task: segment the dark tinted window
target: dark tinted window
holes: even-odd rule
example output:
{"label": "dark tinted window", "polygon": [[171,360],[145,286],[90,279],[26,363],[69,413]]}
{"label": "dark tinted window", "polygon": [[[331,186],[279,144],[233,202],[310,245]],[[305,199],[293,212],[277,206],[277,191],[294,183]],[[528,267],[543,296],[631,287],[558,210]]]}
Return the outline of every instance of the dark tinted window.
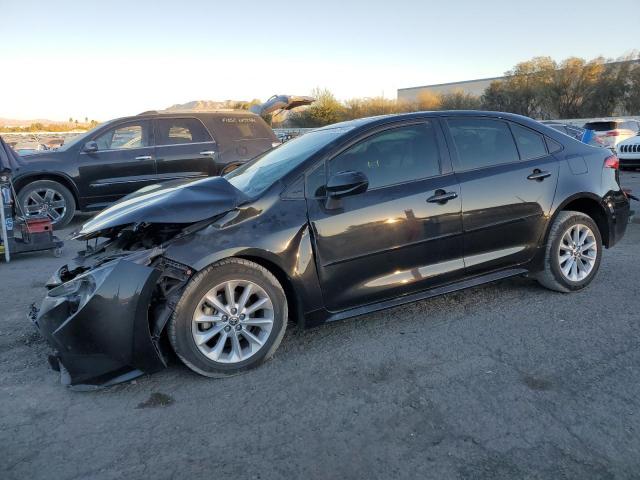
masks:
{"label": "dark tinted window", "polygon": [[613,121],[606,121],[602,122],[589,122],[584,125],[584,128],[595,131],[604,131],[615,130],[617,127],[617,122]]}
{"label": "dark tinted window", "polygon": [[274,135],[264,121],[260,118],[256,116],[230,116],[226,117],[214,117],[212,120],[213,127],[215,134],[221,138],[220,142],[227,141],[231,141],[239,139],[272,139]]}
{"label": "dark tinted window", "polygon": [[250,197],[257,196],[277,181],[286,175],[324,147],[349,131],[351,127],[336,127],[313,131],[289,141],[276,148],[267,151],[224,176],[230,183]]}
{"label": "dark tinted window", "polygon": [[307,174],[305,192],[307,197],[312,198],[319,197],[323,197],[325,194],[325,186],[326,182],[325,175],[325,163],[323,162],[316,166],[312,171]]}
{"label": "dark tinted window", "polygon": [[457,168],[463,170],[479,168],[518,161],[519,157],[514,140],[507,123],[498,120],[473,118],[448,119],[449,128],[458,154],[459,164]]}
{"label": "dark tinted window", "polygon": [[149,136],[149,123],[145,121],[144,122],[134,123],[118,126],[105,132],[95,139],[99,150],[108,150],[131,149],[146,147],[150,145]]}
{"label": "dark tinted window", "polygon": [[549,152],[551,153],[555,153],[561,151],[563,148],[561,144],[554,140],[548,137],[545,137]]}
{"label": "dark tinted window", "polygon": [[517,144],[521,159],[526,160],[540,157],[547,154],[546,148],[543,137],[532,130],[515,124],[511,124],[512,130]]}
{"label": "dark tinted window", "polygon": [[199,120],[192,118],[172,118],[162,119],[156,119],[157,130],[156,135],[156,145],[171,145],[189,143],[194,143],[212,141],[211,136]]}
{"label": "dark tinted window", "polygon": [[369,180],[369,188],[376,188],[434,176],[440,174],[439,153],[434,128],[432,122],[426,122],[420,124],[396,128],[376,134],[356,144],[332,159],[329,164],[329,175],[348,170],[363,172]]}

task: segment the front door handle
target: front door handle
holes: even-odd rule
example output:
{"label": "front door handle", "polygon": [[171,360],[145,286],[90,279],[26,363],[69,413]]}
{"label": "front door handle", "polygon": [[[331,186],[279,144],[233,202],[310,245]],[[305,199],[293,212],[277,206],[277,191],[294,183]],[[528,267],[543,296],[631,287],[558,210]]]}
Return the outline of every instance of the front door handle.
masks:
{"label": "front door handle", "polygon": [[215,151],[203,151],[199,154],[202,155],[207,156],[214,157],[216,153]]}
{"label": "front door handle", "polygon": [[547,171],[543,171],[539,169],[534,169],[533,173],[530,174],[527,178],[527,179],[532,180],[542,181],[546,178],[551,176],[551,173]]}
{"label": "front door handle", "polygon": [[429,197],[426,201],[430,203],[434,203],[443,204],[447,203],[450,200],[457,198],[458,194],[455,192],[447,192],[441,189],[435,191],[433,196]]}
{"label": "front door handle", "polygon": [[135,160],[143,161],[148,160],[152,160],[153,158],[154,157],[147,155],[143,155],[145,156],[139,156],[135,157]]}

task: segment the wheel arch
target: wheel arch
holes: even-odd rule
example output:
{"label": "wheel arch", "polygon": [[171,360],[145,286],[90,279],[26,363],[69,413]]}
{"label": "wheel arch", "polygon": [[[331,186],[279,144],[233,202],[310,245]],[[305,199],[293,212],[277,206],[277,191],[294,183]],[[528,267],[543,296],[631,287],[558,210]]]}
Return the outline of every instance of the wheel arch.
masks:
{"label": "wheel arch", "polygon": [[79,193],[75,184],[69,177],[61,173],[51,173],[48,172],[44,173],[36,173],[24,175],[14,179],[13,183],[17,194],[30,183],[41,180],[48,180],[58,182],[67,188],[71,193],[74,199],[76,209],[80,209]]}
{"label": "wheel arch", "polygon": [[569,197],[562,202],[555,211],[548,223],[542,245],[546,244],[550,230],[558,214],[563,211],[577,211],[585,214],[592,218],[598,227],[601,235],[603,244],[608,248],[610,236],[610,228],[606,210],[602,203],[601,198],[594,194],[588,193],[581,193]]}
{"label": "wheel arch", "polygon": [[296,324],[300,323],[303,318],[301,306],[301,301],[296,292],[293,281],[280,265],[264,256],[255,255],[253,251],[252,253],[234,255],[234,257],[251,261],[263,267],[273,274],[281,285],[284,291],[288,305],[288,309],[291,320]]}
{"label": "wheel arch", "polygon": [[285,293],[289,308],[288,307],[290,318],[296,323],[304,322],[303,307],[303,301],[296,290],[294,280],[287,274],[286,269],[278,261],[278,257],[263,250],[252,248],[236,248],[224,250],[200,259],[196,262],[184,261],[184,259],[173,259],[171,254],[167,255],[168,258],[188,265],[198,271],[223,260],[231,258],[235,258],[247,260],[255,263],[266,269],[273,274],[281,285]]}

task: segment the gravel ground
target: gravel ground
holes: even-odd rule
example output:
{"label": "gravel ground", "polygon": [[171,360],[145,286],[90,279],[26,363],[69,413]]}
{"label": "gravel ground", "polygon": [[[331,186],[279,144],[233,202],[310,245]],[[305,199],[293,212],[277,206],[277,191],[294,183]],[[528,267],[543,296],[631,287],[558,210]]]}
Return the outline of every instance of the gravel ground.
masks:
{"label": "gravel ground", "polygon": [[[24,316],[30,303],[41,301],[45,279],[63,260],[46,253],[24,256],[0,267],[0,296],[4,314],[0,323],[0,479],[234,478],[463,478],[484,479],[544,478],[640,478],[640,286],[640,224],[632,224],[620,244],[605,254],[599,274],[590,288],[570,296],[551,292],[526,279],[513,279],[310,330],[289,329],[273,361],[245,375],[221,380],[202,379],[177,363],[163,372],[101,391],[82,393],[66,390],[46,364],[47,347]],[[623,183],[640,193],[640,173],[623,173]],[[68,241],[64,257],[70,259],[78,245]]]}

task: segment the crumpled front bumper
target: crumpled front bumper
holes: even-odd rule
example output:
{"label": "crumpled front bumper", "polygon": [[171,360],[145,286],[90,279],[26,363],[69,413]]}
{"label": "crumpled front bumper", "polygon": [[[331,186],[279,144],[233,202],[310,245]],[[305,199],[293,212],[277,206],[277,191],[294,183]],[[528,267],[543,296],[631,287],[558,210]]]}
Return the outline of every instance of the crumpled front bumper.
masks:
{"label": "crumpled front bumper", "polygon": [[32,319],[41,333],[55,352],[50,359],[51,366],[61,372],[61,379],[64,384],[78,388],[89,388],[102,387],[128,380],[144,373],[152,373],[166,367],[165,360],[150,332],[148,314],[151,300],[160,272],[153,268],[120,259],[95,286],[95,290],[80,301],[78,294],[51,296],[51,289],[43,301],[40,309],[32,313]]}

